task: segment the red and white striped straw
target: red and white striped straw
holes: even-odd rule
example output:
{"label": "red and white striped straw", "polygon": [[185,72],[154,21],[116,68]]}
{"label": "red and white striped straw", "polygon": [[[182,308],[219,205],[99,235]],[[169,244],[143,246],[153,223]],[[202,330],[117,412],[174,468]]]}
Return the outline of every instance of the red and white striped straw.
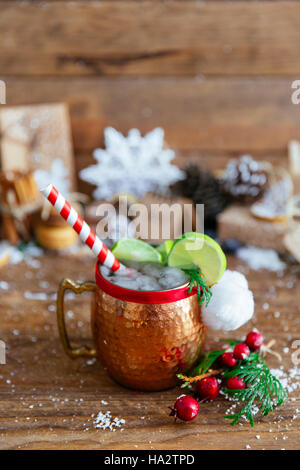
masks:
{"label": "red and white striped straw", "polygon": [[89,226],[80,216],[62,195],[51,183],[46,188],[41,190],[42,193],[59,213],[76,232],[84,243],[88,246],[97,257],[100,262],[114,272],[122,269],[126,269],[115,257],[112,252],[108,249],[92,230]]}

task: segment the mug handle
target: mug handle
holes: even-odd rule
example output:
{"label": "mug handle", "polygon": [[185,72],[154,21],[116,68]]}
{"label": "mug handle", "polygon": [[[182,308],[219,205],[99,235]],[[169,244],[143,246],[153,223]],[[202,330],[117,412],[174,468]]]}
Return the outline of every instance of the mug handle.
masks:
{"label": "mug handle", "polygon": [[79,294],[85,291],[95,291],[96,283],[90,281],[88,282],[78,284],[70,279],[64,278],[61,282],[58,290],[57,299],[57,320],[59,333],[62,344],[66,354],[72,358],[76,358],[81,356],[96,357],[97,355],[96,350],[87,346],[72,347],[69,340],[67,333],[65,322],[64,307],[64,299],[65,291],[69,289],[73,291],[75,294]]}

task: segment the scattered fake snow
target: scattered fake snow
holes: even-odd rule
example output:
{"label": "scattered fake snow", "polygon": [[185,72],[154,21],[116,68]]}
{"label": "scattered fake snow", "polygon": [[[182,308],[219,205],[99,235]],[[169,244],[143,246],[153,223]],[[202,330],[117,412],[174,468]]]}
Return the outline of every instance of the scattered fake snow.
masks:
{"label": "scattered fake snow", "polygon": [[271,369],[271,373],[278,379],[279,379],[282,385],[286,390],[289,393],[293,392],[299,389],[300,387],[300,368],[296,367],[290,368],[286,373],[283,368],[284,367],[282,367],[278,369]]}
{"label": "scattered fake snow", "polygon": [[17,264],[24,260],[28,264],[38,268],[40,265],[34,258],[40,257],[44,253],[42,249],[37,246],[33,243],[29,243],[25,246],[23,250],[21,250],[17,247],[12,245],[6,241],[2,241],[0,244],[0,254],[6,252],[9,254],[9,260],[10,264]]}
{"label": "scattered fake snow", "polygon": [[4,290],[8,290],[9,288],[9,284],[5,281],[0,281],[0,289]]}
{"label": "scattered fake snow", "polygon": [[256,270],[265,269],[271,271],[280,271],[285,269],[286,265],[279,257],[277,252],[273,250],[268,250],[250,246],[238,248],[236,256],[241,259],[247,263],[251,269]]}
{"label": "scattered fake snow", "polygon": [[41,292],[34,292],[26,291],[24,292],[24,296],[26,299],[35,300],[48,300],[49,296],[45,293]]}
{"label": "scattered fake snow", "polygon": [[109,411],[103,413],[100,411],[97,415],[93,422],[95,428],[100,428],[104,430],[107,429],[114,432],[116,431],[116,428],[121,428],[122,425],[126,423],[124,419],[120,419],[116,417],[112,419],[111,412]]}

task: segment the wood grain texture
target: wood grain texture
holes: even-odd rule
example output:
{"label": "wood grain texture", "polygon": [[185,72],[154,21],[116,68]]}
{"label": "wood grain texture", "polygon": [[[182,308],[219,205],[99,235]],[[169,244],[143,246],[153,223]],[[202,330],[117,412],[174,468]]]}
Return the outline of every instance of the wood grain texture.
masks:
{"label": "wood grain texture", "polygon": [[[1,280],[9,283],[9,289],[1,292],[0,312],[1,324],[0,337],[7,344],[7,365],[0,365],[0,449],[129,449],[244,449],[248,443],[252,449],[299,449],[299,418],[293,420],[296,408],[300,407],[299,392],[292,393],[290,400],[278,411],[263,420],[256,417],[255,429],[246,424],[233,428],[222,418],[229,404],[220,397],[217,402],[201,405],[200,416],[192,423],[172,422],[167,409],[181,392],[179,388],[160,393],[136,393],[121,387],[110,379],[99,363],[82,359],[73,361],[65,356],[58,338],[55,313],[55,293],[60,279],[65,276],[83,280],[93,278],[93,260],[68,256],[46,256],[39,258],[41,265],[38,269],[23,264],[12,266],[1,270]],[[293,340],[300,338],[299,303],[300,269],[290,266],[283,277],[278,277],[276,273],[250,271],[248,277],[256,299],[256,315],[252,322],[237,332],[234,336],[242,336],[253,326],[261,329],[268,339],[273,338],[277,340],[276,349],[282,353],[284,347],[291,347]],[[85,295],[79,297],[69,296],[67,309],[69,313],[68,330],[73,341],[78,343],[90,341],[89,310],[89,296]],[[124,432],[112,432],[93,428],[91,415],[101,411],[110,410],[113,417],[125,418]],[[25,292],[44,293],[45,299],[37,300],[23,297]],[[228,261],[231,269],[240,266],[246,271],[246,266],[232,258]],[[292,367],[290,354],[283,354],[284,369]],[[217,346],[217,335],[209,332],[209,345]],[[278,368],[276,360],[268,356],[268,363]],[[280,311],[280,318],[273,317],[275,311]],[[267,309],[261,308],[266,302],[270,305]],[[108,402],[106,407],[100,400]]]}
{"label": "wood grain texture", "polygon": [[25,76],[40,75],[185,75],[295,75],[300,73],[300,57],[299,53],[300,33],[298,20],[300,13],[300,5],[295,2],[250,2],[246,1],[232,2],[180,2],[125,1],[29,2],[2,2],[0,4],[0,28],[1,32],[0,51],[0,74]]}
{"label": "wood grain texture", "polygon": [[166,139],[170,146],[180,150],[243,151],[250,152],[285,151],[289,139],[300,139],[300,107],[291,103],[291,83],[290,79],[268,78],[263,79],[237,78],[224,78],[203,80],[190,78],[141,78],[137,79],[123,78],[110,79],[94,78],[56,79],[29,79],[5,78],[7,89],[7,103],[11,105],[66,101],[70,107],[75,147],[76,151],[93,149],[102,143],[104,126],[110,125],[125,133],[132,127],[138,127],[142,133],[149,131],[159,125],[165,129]]}
{"label": "wood grain texture", "polygon": [[[70,108],[76,155],[75,163],[77,171],[92,163],[91,150],[103,144],[103,129],[110,124],[124,133],[136,126],[144,133],[159,125],[164,127],[168,144],[177,150],[176,163],[181,167],[188,161],[202,163],[213,170],[224,167],[228,159],[250,151],[255,157],[286,166],[286,145],[291,138],[300,139],[300,108],[291,104],[291,81],[300,74],[299,1],[228,2],[159,1],[77,1],[40,2],[0,1],[0,74],[7,84],[7,103],[11,105],[66,101]],[[99,363],[82,359],[74,362],[65,356],[58,338],[55,314],[55,293],[60,279],[65,276],[84,281],[93,277],[93,260],[84,258],[45,255],[39,268],[23,264],[1,268],[0,278],[9,284],[9,290],[0,289],[0,337],[7,345],[7,365],[0,365],[0,449],[244,449],[247,444],[254,449],[298,449],[300,440],[299,419],[292,419],[300,407],[299,392],[295,392],[281,410],[264,419],[257,419],[254,430],[246,424],[233,428],[222,418],[229,404],[220,398],[216,403],[202,404],[199,418],[193,423],[172,423],[167,409],[181,392],[179,388],[160,393],[137,393],[123,388],[112,381]],[[268,339],[276,338],[276,350],[281,352],[300,336],[299,305],[300,270],[290,265],[283,278],[274,273],[249,271],[249,281],[256,299],[256,315],[252,322],[237,333],[241,336],[253,326],[261,329]],[[89,342],[90,334],[88,296],[68,298],[68,329],[74,342]],[[101,410],[126,420],[123,433],[98,430],[93,427],[91,416]],[[229,267],[248,271],[244,264],[230,257]],[[289,352],[283,355],[285,370],[292,366]],[[208,345],[217,346],[217,336],[210,332]],[[43,293],[42,300],[32,299],[27,293]],[[80,181],[79,190],[91,192],[91,187]],[[267,358],[272,366],[278,366],[275,359]]]}

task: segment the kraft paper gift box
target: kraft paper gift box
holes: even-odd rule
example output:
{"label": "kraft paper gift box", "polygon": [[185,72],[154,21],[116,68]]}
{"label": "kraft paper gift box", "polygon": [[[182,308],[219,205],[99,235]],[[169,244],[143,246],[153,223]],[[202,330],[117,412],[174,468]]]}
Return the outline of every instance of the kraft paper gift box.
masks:
{"label": "kraft paper gift box", "polygon": [[244,244],[251,245],[266,249],[272,249],[281,252],[288,252],[284,244],[284,238],[287,228],[287,222],[272,222],[256,218],[251,213],[249,207],[240,205],[231,205],[221,213],[218,218],[218,238],[222,241],[229,239],[235,239]]}
{"label": "kraft paper gift box", "polygon": [[54,161],[58,159],[62,162],[65,173],[69,181],[69,192],[76,190],[75,168],[74,164],[71,131],[69,115],[67,106],[63,103],[55,103],[53,104],[47,104],[11,107],[7,106],[1,107],[0,112],[0,166],[2,170],[19,170],[23,172],[39,170],[44,170],[51,173],[51,167]]}

